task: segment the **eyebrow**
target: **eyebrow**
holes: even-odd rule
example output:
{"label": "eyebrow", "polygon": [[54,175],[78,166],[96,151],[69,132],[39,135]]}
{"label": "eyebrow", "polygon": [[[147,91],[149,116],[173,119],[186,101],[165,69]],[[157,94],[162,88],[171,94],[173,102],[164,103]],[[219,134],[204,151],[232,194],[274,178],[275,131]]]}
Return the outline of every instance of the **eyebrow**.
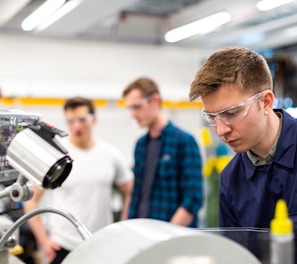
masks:
{"label": "eyebrow", "polygon": [[216,112],[210,112],[204,111],[202,108],[202,111],[206,113],[211,115],[215,115],[232,109],[236,107],[238,107],[244,104],[249,101],[261,96],[262,94],[262,93],[267,89],[263,90],[259,92],[248,98],[247,99],[240,102],[236,105],[233,105],[231,106]]}

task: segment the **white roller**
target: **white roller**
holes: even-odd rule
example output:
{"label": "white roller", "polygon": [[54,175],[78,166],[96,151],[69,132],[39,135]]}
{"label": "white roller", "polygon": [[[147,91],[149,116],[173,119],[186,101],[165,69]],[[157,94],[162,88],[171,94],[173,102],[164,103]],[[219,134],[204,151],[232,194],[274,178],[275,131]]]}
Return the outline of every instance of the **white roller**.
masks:
{"label": "white roller", "polygon": [[169,223],[161,221],[149,219],[133,219],[112,224],[98,231],[90,238],[83,242],[64,259],[63,264],[77,264],[81,263],[88,264],[164,264],[227,264],[233,263],[248,264],[261,264],[247,249],[231,240],[222,236],[209,233],[190,228],[173,225]]}

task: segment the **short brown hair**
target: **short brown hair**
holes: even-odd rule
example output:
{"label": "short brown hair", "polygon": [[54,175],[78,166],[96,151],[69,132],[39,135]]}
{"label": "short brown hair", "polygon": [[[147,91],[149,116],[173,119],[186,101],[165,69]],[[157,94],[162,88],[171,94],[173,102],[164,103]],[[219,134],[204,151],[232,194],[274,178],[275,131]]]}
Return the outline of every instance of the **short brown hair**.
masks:
{"label": "short brown hair", "polygon": [[160,94],[159,89],[157,85],[152,79],[146,77],[142,77],[140,78],[139,78],[130,83],[124,90],[122,94],[123,97],[127,96],[132,90],[140,90],[144,97],[146,97],[155,94]]}
{"label": "short brown hair", "polygon": [[66,100],[64,104],[64,111],[66,111],[68,109],[74,109],[81,106],[87,106],[90,114],[95,115],[95,108],[93,103],[90,99],[78,96],[74,97],[73,97]]}
{"label": "short brown hair", "polygon": [[218,88],[225,84],[235,84],[243,92],[247,93],[251,91],[258,92],[267,89],[272,89],[273,82],[272,81],[272,77],[267,62],[261,55],[250,49],[242,47],[227,47],[229,48],[224,48],[217,51],[210,56],[198,71],[192,83],[189,96],[191,101],[213,92]]}

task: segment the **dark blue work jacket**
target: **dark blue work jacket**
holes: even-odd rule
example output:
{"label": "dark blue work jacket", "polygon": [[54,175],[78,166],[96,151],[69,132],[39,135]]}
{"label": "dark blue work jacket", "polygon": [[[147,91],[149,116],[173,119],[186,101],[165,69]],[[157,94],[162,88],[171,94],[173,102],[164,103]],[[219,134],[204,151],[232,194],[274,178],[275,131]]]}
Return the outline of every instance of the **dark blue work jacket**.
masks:
{"label": "dark blue work jacket", "polygon": [[[278,199],[284,199],[288,207],[289,217],[294,221],[295,239],[297,238],[297,157],[296,153],[297,149],[297,120],[290,116],[287,112],[278,109],[274,111],[281,111],[282,115],[282,124],[281,133],[277,145],[276,151],[271,164],[260,166],[254,166],[245,152],[237,154],[222,172],[220,184],[220,227],[250,227],[269,228],[271,220],[274,218],[275,207]],[[294,245],[297,246],[296,240]]]}

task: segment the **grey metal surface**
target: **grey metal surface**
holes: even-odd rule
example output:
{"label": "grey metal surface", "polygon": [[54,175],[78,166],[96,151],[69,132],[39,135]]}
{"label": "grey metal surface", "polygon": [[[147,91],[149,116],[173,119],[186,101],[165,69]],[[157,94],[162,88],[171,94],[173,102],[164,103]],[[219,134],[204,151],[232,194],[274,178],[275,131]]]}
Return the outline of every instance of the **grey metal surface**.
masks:
{"label": "grey metal surface", "polygon": [[17,170],[28,179],[37,185],[42,186],[43,179],[53,165],[54,164],[66,155],[54,147],[44,140],[34,132],[28,128],[22,131],[15,136],[13,140],[10,144],[7,150],[7,159],[12,167],[13,167]]}
{"label": "grey metal surface", "polygon": [[[174,225],[161,221],[149,219],[133,219],[112,224],[98,231],[90,238],[79,245],[74,251],[69,254],[63,262],[63,264],[74,264],[78,263],[95,264],[101,263],[108,264],[152,264],[174,264],[181,263],[185,264],[196,263],[198,260],[202,263],[217,264],[228,264],[232,263],[251,264],[261,264],[246,248],[224,237],[205,232],[201,232],[198,230]],[[209,262],[201,262],[203,260]]]}

